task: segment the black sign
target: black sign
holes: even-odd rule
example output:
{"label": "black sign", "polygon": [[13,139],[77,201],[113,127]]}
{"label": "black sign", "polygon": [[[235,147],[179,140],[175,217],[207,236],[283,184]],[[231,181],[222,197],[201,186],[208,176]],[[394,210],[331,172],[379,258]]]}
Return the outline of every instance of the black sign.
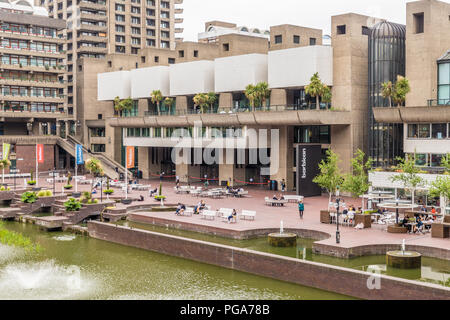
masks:
{"label": "black sign", "polygon": [[312,181],[319,173],[319,168],[318,166],[321,160],[321,145],[298,145],[296,153],[297,157],[297,194],[302,196],[307,197],[321,196],[321,188],[316,184]]}

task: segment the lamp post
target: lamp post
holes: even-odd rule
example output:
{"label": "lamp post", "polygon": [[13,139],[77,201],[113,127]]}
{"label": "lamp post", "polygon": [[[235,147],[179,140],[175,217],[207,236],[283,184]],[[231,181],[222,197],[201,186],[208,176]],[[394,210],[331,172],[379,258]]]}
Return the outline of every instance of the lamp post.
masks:
{"label": "lamp post", "polygon": [[55,192],[55,186],[56,188],[55,183],[55,172],[56,168],[53,168],[53,173],[52,171],[53,179],[53,195],[57,194]]}
{"label": "lamp post", "polygon": [[338,186],[336,193],[336,207],[337,211],[336,220],[337,227],[336,236],[336,243],[339,244],[340,244],[340,237],[339,222],[339,218],[340,200],[341,202],[340,195],[340,191]]}
{"label": "lamp post", "polygon": [[103,201],[103,176],[101,176],[101,181],[100,179],[101,187],[101,204]]}

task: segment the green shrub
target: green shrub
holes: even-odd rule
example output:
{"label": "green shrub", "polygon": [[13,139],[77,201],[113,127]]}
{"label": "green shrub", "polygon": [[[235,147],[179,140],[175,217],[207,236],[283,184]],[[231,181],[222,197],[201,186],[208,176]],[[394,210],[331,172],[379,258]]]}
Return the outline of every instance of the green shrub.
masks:
{"label": "green shrub", "polygon": [[81,202],[73,198],[70,198],[69,200],[64,203],[64,205],[66,209],[67,212],[73,212],[78,211],[80,210],[82,206]]}
{"label": "green shrub", "polygon": [[88,204],[98,204],[98,200],[96,199],[89,199],[87,203]]}
{"label": "green shrub", "polygon": [[0,191],[6,191],[6,188],[3,186],[1,186],[0,189]]}
{"label": "green shrub", "polygon": [[80,197],[80,201],[83,203],[87,203],[91,198],[92,200],[92,194],[89,192],[83,192],[82,196]]}
{"label": "green shrub", "polygon": [[53,192],[49,190],[47,190],[46,193],[46,195],[44,196],[48,197],[52,197],[53,196]]}
{"label": "green shrub", "polygon": [[110,195],[114,193],[114,190],[112,189],[106,189],[108,190],[104,190],[103,192],[108,195]]}
{"label": "green shrub", "polygon": [[21,195],[21,200],[23,203],[27,203],[31,204],[36,202],[37,200],[37,196],[35,192],[26,192]]}
{"label": "green shrub", "polygon": [[37,193],[37,197],[49,197],[53,196],[53,194],[51,190],[42,190]]}
{"label": "green shrub", "polygon": [[27,182],[28,185],[33,186],[37,184],[38,183],[34,180],[31,180]]}
{"label": "green shrub", "polygon": [[155,196],[155,200],[159,201],[167,199],[166,198],[166,196]]}

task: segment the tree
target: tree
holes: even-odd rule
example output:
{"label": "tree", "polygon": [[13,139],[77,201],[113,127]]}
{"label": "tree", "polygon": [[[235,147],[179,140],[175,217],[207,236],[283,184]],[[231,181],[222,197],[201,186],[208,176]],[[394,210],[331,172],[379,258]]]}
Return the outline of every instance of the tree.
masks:
{"label": "tree", "polygon": [[408,79],[402,76],[397,76],[397,81],[395,85],[395,89],[392,96],[394,101],[397,105],[399,107],[404,104],[406,100],[406,96],[411,90],[410,86],[409,81]]}
{"label": "tree", "polygon": [[150,95],[152,103],[157,105],[157,113],[159,116],[160,112],[160,103],[163,99],[163,96],[160,90],[155,90],[153,91],[152,91],[151,95]]}
{"label": "tree", "polygon": [[10,160],[6,159],[2,159],[1,161],[0,159],[0,170],[5,169],[6,169],[11,166],[11,164]]}
{"label": "tree", "polygon": [[130,98],[124,99],[122,100],[118,97],[117,96],[114,100],[114,107],[115,111],[119,113],[120,116],[122,116],[123,111],[131,111],[133,107],[133,100]]}
{"label": "tree", "polygon": [[207,101],[206,101],[209,106],[210,110],[212,111],[214,108],[214,106],[218,99],[217,95],[213,92],[209,92],[207,95]]}
{"label": "tree", "polygon": [[[85,163],[85,167],[87,171],[88,171],[95,177],[103,176],[104,175],[104,171],[101,164],[99,160],[95,158],[89,158]],[[93,185],[92,183],[92,188],[90,189],[93,189]]]}
{"label": "tree", "polygon": [[446,169],[446,172],[450,173],[450,153],[448,153],[444,156],[443,157],[441,162],[441,166]]}
{"label": "tree", "polygon": [[389,107],[392,107],[392,97],[394,90],[393,85],[391,81],[386,82],[382,83],[382,88],[381,93],[382,97],[389,100]]}
{"label": "tree", "polygon": [[200,94],[195,95],[193,99],[195,106],[196,106],[200,107],[201,113],[205,113],[205,109],[206,111],[209,105],[208,102],[208,95],[203,93],[198,93]]}
{"label": "tree", "polygon": [[446,212],[446,208],[448,203],[450,200],[450,176],[442,176],[444,177],[439,177],[432,183],[430,191],[430,195],[434,197],[443,197],[444,201],[442,202],[441,203],[441,211],[442,213]]}
{"label": "tree", "polygon": [[310,82],[310,84],[305,87],[305,93],[310,96],[314,98],[315,96],[316,100],[316,108],[320,110],[320,97],[322,97],[325,92],[328,96],[331,92],[326,92],[328,87],[324,84],[322,82],[318,73],[316,73],[311,77]]}
{"label": "tree", "polygon": [[320,164],[319,163],[320,174],[316,176],[312,181],[317,184],[324,189],[326,189],[329,194],[329,202],[331,202],[331,198],[334,192],[334,195],[338,189],[342,184],[344,180],[339,167],[339,156],[329,148],[326,153],[327,157],[326,161],[322,160]]}
{"label": "tree", "polygon": [[256,101],[257,101],[258,96],[256,86],[249,84],[246,88],[244,93],[249,102],[251,107],[251,111],[254,111]]}
{"label": "tree", "polygon": [[170,109],[173,106],[174,100],[173,98],[167,97],[164,100],[164,105],[167,106],[165,107]]}
{"label": "tree", "polygon": [[401,158],[397,158],[398,163],[397,170],[399,173],[392,177],[391,180],[393,182],[400,182],[403,184],[404,188],[410,190],[412,195],[412,204],[416,203],[415,202],[415,192],[417,188],[424,185],[425,183],[424,179],[419,176],[420,170],[415,164],[415,156],[413,157],[409,157],[406,159]]}
{"label": "tree", "polygon": [[331,104],[332,100],[332,93],[331,88],[325,85],[324,84],[322,99],[323,102],[327,104]]}
{"label": "tree", "polygon": [[[369,189],[370,185],[367,172],[372,168],[373,160],[370,158],[365,162],[366,155],[362,150],[358,149],[354,157],[351,162],[352,164],[352,173],[350,173],[345,176],[345,180],[343,184],[343,190],[350,192],[354,197],[359,197],[365,194]],[[362,199],[362,208],[364,208],[364,199]]]}
{"label": "tree", "polygon": [[258,104],[259,102],[263,108],[266,106],[266,101],[270,98],[271,92],[269,88],[269,86],[267,82],[260,82],[255,86]]}

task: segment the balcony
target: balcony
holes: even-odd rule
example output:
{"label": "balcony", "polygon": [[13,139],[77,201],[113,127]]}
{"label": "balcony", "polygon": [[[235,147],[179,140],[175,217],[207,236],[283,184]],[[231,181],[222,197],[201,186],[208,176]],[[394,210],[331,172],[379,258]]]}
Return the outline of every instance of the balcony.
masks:
{"label": "balcony", "polygon": [[93,14],[81,13],[80,18],[80,19],[84,20],[97,21],[102,21],[106,22],[108,18],[107,17],[106,15],[97,14]]}
{"label": "balcony", "polygon": [[41,109],[37,110],[35,109],[31,110],[31,108],[22,108],[0,107],[0,116],[7,118],[43,118],[47,119],[47,118],[51,119],[67,117],[68,116],[66,112],[62,112],[56,109]]}
{"label": "balcony", "polygon": [[348,125],[352,123],[351,112],[345,111],[299,109],[294,106],[272,106],[267,108],[258,108],[254,111],[249,111],[249,108],[231,109],[220,108],[213,112],[199,113],[193,110],[179,110],[162,112],[158,115],[154,112],[148,112],[143,116],[124,118],[113,118],[109,119],[111,127],[163,127],[186,126],[193,126],[196,121],[201,121],[204,125],[211,126],[242,126],[247,125],[251,126],[292,125]]}
{"label": "balcony", "polygon": [[79,41],[94,42],[106,43],[108,40],[108,38],[107,37],[93,36],[81,35],[78,39]]}
{"label": "balcony", "polygon": [[29,71],[44,72],[62,74],[60,73],[65,73],[65,67],[61,65],[59,66],[50,66],[46,65],[40,66],[23,65],[17,64],[0,64],[0,70],[10,70],[25,71]]}
{"label": "balcony", "polygon": [[102,26],[89,24],[85,24],[81,23],[78,29],[80,30],[91,31],[103,32],[107,32],[108,28],[107,26]]}
{"label": "balcony", "polygon": [[42,34],[37,34],[29,32],[25,32],[6,30],[0,29],[0,35],[3,36],[21,40],[32,40],[45,42],[52,43],[59,43],[57,44],[65,43],[66,39],[65,37],[61,36],[62,37],[56,36],[50,36]]}
{"label": "balcony", "polygon": [[102,10],[106,10],[106,2],[99,1],[96,3],[95,3],[88,1],[80,1],[78,4],[78,6],[82,9],[87,9]]}
{"label": "balcony", "polygon": [[398,107],[394,108],[382,107],[375,108],[373,109],[375,120],[380,123],[435,123],[450,122],[450,105],[434,105],[436,106],[420,107]]}
{"label": "balcony", "polygon": [[16,47],[18,48],[6,47],[0,46],[0,53],[16,55],[20,54],[21,55],[33,56],[40,57],[46,57],[57,58],[61,59],[65,58],[65,54],[61,52],[57,51],[45,51],[31,50],[28,48],[22,48]]}
{"label": "balcony", "polygon": [[0,84],[7,85],[20,86],[24,86],[29,87],[34,86],[50,88],[65,88],[65,86],[64,82],[56,81],[35,80],[26,78],[0,78]]}
{"label": "balcony", "polygon": [[57,103],[63,103],[65,98],[65,96],[64,95],[42,96],[25,95],[17,94],[2,94],[1,98],[0,96],[1,101],[7,101],[28,102],[38,102]]}
{"label": "balcony", "polygon": [[101,47],[87,46],[81,46],[78,48],[78,52],[81,53],[83,52],[88,53],[99,53],[106,54],[108,49],[106,48]]}

